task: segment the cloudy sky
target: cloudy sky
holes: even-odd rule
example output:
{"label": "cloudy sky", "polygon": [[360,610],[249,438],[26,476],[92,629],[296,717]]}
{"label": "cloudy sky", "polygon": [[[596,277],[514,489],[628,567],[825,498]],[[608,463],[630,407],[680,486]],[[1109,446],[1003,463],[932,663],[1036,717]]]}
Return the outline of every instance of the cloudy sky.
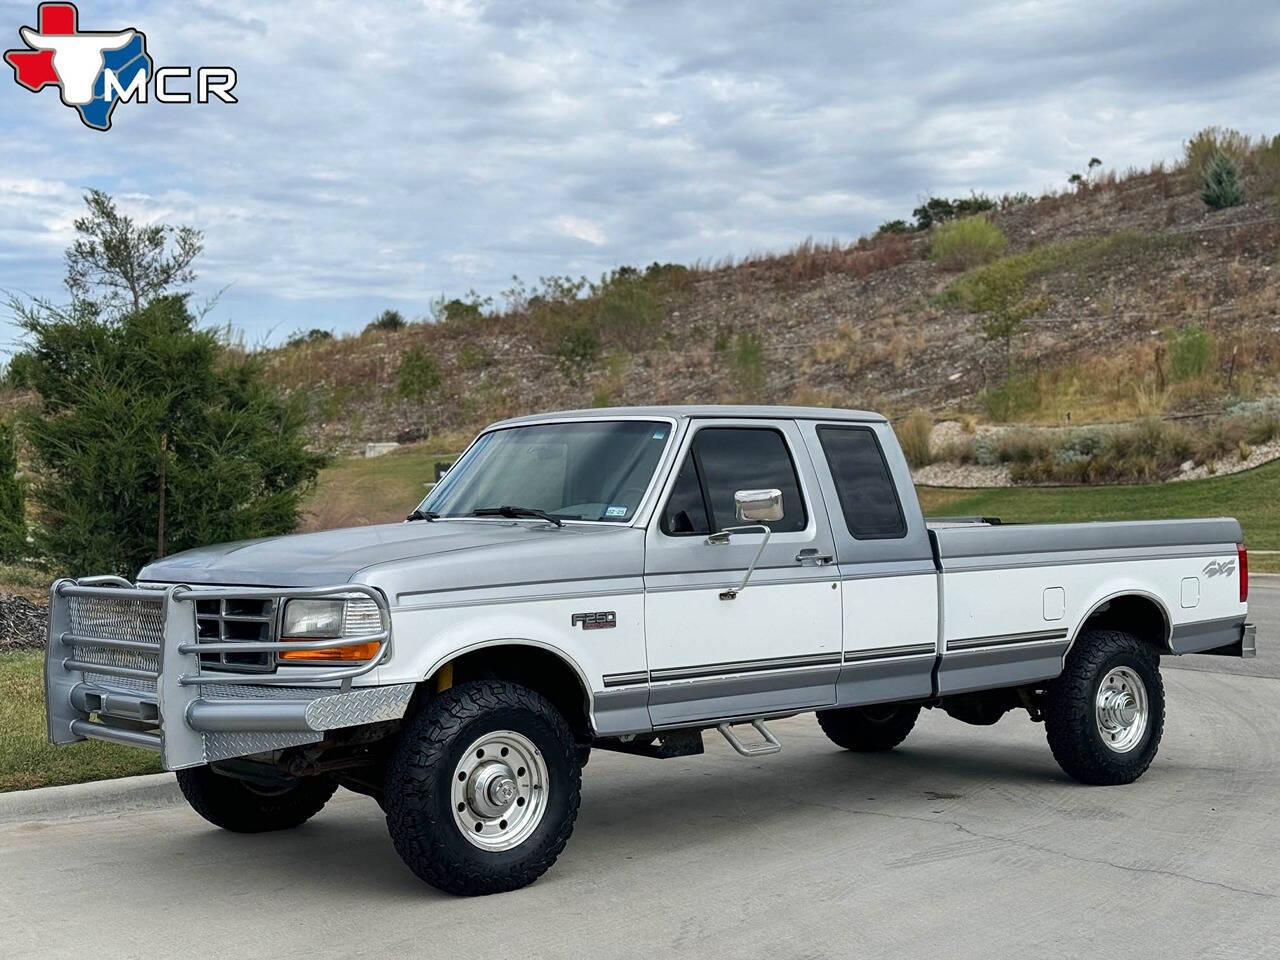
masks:
{"label": "cloudy sky", "polygon": [[[252,343],[276,342],[298,328],[358,329],[385,306],[422,316],[437,295],[501,291],[512,275],[597,274],[618,264],[708,259],[788,246],[809,236],[851,238],[911,209],[921,194],[1056,188],[1093,155],[1118,168],[1177,156],[1182,139],[1214,122],[1254,132],[1280,132],[1280,4],[1259,2],[965,2],[584,2],[520,0],[118,2],[81,0],[81,29],[140,28],[157,65],[230,64],[239,70],[238,105],[122,104],[106,134],[90,131],[49,89],[33,95],[0,74],[0,289],[61,298],[62,254],[87,186],[108,190],[137,218],[194,223],[207,233],[200,293],[227,288],[211,319],[240,327]],[[35,23],[35,2],[0,0],[0,48],[20,46],[18,26]],[[16,333],[5,320],[0,343],[11,349]]]}

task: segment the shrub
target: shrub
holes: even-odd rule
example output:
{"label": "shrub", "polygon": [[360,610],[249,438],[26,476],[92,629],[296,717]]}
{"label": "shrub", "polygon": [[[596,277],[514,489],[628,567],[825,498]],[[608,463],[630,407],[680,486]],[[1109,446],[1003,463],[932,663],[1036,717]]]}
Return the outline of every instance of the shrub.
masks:
{"label": "shrub", "polygon": [[933,424],[932,419],[925,411],[915,411],[895,428],[899,442],[909,466],[913,469],[926,466],[934,461],[931,446],[931,439]]}
{"label": "shrub", "polygon": [[1217,154],[1224,154],[1239,167],[1247,163],[1254,143],[1249,136],[1233,129],[1216,126],[1211,126],[1200,131],[1184,144],[1184,157],[1187,170],[1194,176],[1201,176]]}
{"label": "shrub", "polygon": [[407,399],[420,402],[437,389],[442,384],[442,376],[434,358],[428,355],[424,347],[418,345],[405,350],[402,355],[397,377],[397,393]]}
{"label": "shrub", "polygon": [[1225,153],[1219,152],[1211,160],[1203,175],[1203,186],[1201,197],[1207,206],[1216,210],[1220,210],[1240,205],[1244,202],[1245,194],[1237,166]]}
{"label": "shrub", "polygon": [[454,299],[443,302],[437,302],[434,308],[434,315],[439,323],[460,324],[478,321],[483,317],[486,301],[481,300],[476,294],[472,293],[467,299]]}
{"label": "shrub", "polygon": [[0,385],[13,389],[32,389],[32,369],[33,359],[31,355],[23,350],[12,355],[4,370],[3,376],[0,380]]}
{"label": "shrub", "polygon": [[573,382],[581,382],[586,368],[596,361],[601,349],[601,341],[594,327],[587,319],[576,313],[561,315],[554,327],[554,342],[550,352],[565,376]]}
{"label": "shrub", "polygon": [[17,475],[17,462],[15,437],[12,424],[0,420],[0,561],[15,561],[24,559],[28,551],[25,515],[25,491],[23,483]]}
{"label": "shrub", "polygon": [[458,351],[457,359],[459,366],[465,369],[475,369],[487,366],[493,361],[493,356],[490,350],[482,344],[474,343],[466,343]]}
{"label": "shrub", "polygon": [[391,332],[403,329],[406,325],[405,317],[397,310],[393,309],[385,309],[375,319],[366,326],[365,331],[376,331]]}
{"label": "shrub", "polygon": [[997,385],[985,388],[979,396],[988,419],[997,422],[1008,422],[1035,411],[1040,407],[1040,394],[1039,385],[1035,377],[1024,374],[1009,374]]}
{"label": "shrub", "polygon": [[888,234],[904,234],[912,232],[913,228],[905,221],[901,219],[895,219],[881,224],[874,235],[878,237]]}
{"label": "shrub", "polygon": [[759,335],[748,330],[738,334],[734,346],[732,357],[732,367],[738,387],[745,393],[750,394],[760,391],[765,386],[766,378],[764,344]]}
{"label": "shrub", "polygon": [[[660,330],[666,312],[651,288],[651,282],[633,268],[623,267],[604,277],[592,290],[593,298],[589,302],[594,308],[592,318],[603,341],[611,344],[620,343],[634,349],[647,345]],[[659,283],[663,275],[660,267],[652,284]]]}
{"label": "shrub", "polygon": [[1215,339],[1210,332],[1195,324],[1188,324],[1165,334],[1168,345],[1171,380],[1175,382],[1182,382],[1203,377],[1211,372],[1216,346]]}
{"label": "shrub", "polygon": [[333,340],[334,336],[331,331],[314,328],[309,331],[297,331],[286,340],[285,347],[290,348],[302,345],[307,345],[321,343]]}
{"label": "shrub", "polygon": [[943,269],[957,271],[979,266],[995,259],[1003,253],[1006,243],[1003,233],[983,216],[978,215],[944,224],[935,229],[931,244],[930,255]]}
{"label": "shrub", "polygon": [[969,217],[996,208],[997,202],[985,194],[974,193],[965,198],[948,199],[930,196],[918,207],[913,210],[917,230],[927,230],[934,226],[959,218]]}
{"label": "shrub", "polygon": [[132,574],[153,557],[199,545],[288,533],[296,527],[303,498],[309,493],[326,458],[307,450],[302,395],[286,403],[264,379],[260,360],[225,352],[212,332],[197,329],[182,296],[166,296],[111,321],[81,314],[28,316],[22,323],[32,340],[33,380],[42,404],[24,417],[22,433],[33,454],[31,497],[39,509],[34,533],[38,552],[70,572]]}

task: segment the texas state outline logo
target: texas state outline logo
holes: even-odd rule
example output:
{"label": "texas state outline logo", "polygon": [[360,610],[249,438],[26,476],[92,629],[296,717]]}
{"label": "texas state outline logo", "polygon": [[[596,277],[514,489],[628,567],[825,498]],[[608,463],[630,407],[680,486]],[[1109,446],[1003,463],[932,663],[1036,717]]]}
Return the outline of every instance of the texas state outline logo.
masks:
{"label": "texas state outline logo", "polygon": [[78,6],[68,2],[47,2],[37,5],[37,26],[22,26],[18,32],[26,47],[6,50],[4,60],[13,68],[15,81],[29,92],[38,93],[48,86],[57,86],[62,104],[75,110],[86,127],[103,132],[111,128],[113,112],[121,102],[148,103],[152,96],[156,102],[166,104],[189,104],[194,101],[190,90],[171,89],[171,82],[196,76],[195,102],[207,104],[211,97],[226,103],[238,103],[232,92],[237,80],[236,71],[229,67],[155,67],[147,48],[146,34],[134,26],[111,31],[80,30]]}

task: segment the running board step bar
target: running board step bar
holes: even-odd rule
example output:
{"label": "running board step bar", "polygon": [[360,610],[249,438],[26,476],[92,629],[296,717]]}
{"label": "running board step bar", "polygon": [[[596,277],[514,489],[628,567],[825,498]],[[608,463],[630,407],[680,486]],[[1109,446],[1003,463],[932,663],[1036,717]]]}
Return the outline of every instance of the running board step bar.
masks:
{"label": "running board step bar", "polygon": [[763,719],[755,719],[749,723],[763,739],[763,742],[744,744],[733,731],[734,724],[727,722],[718,724],[716,728],[723,737],[736,752],[745,757],[755,757],[773,754],[780,752],[782,748],[781,744],[766,726]]}

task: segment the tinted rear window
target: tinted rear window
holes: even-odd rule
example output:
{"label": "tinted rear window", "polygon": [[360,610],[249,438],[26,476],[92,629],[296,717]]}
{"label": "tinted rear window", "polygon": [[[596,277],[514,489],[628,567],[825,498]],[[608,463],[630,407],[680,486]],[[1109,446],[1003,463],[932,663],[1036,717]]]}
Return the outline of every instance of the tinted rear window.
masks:
{"label": "tinted rear window", "polygon": [[897,492],[878,441],[872,430],[861,427],[826,426],[818,428],[818,435],[832,473],[848,530],[856,539],[889,539],[905,537],[907,531]]}

